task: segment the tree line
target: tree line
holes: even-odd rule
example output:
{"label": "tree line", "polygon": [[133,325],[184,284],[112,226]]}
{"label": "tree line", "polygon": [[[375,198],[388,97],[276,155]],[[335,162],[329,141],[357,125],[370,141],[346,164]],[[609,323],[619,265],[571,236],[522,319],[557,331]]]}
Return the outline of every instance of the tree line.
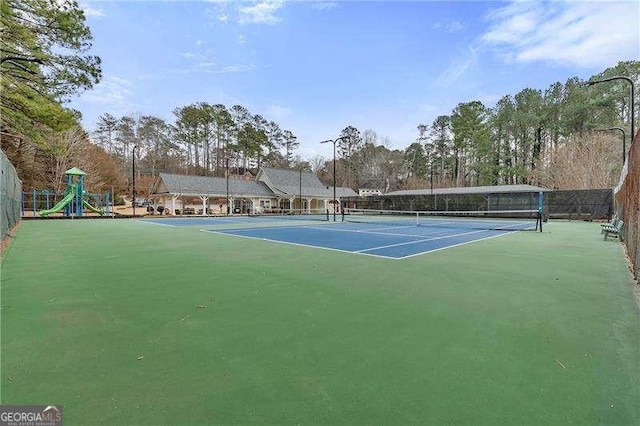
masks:
{"label": "tree line", "polygon": [[[450,114],[437,117],[430,125],[419,124],[417,138],[404,153],[409,177],[433,180],[437,185],[458,186],[532,183],[552,187],[563,184],[554,180],[550,173],[558,159],[565,157],[565,150],[578,150],[581,144],[595,144],[590,141],[600,138],[594,132],[614,126],[622,127],[629,137],[632,112],[630,108],[630,85],[612,81],[587,87],[579,78],[572,78],[563,83],[555,82],[545,90],[525,88],[513,96],[505,95],[491,109],[479,101],[459,103]],[[610,143],[601,146],[602,161],[607,162],[610,169],[608,179],[599,183],[604,187],[612,185],[622,166],[622,145],[619,135],[609,134]],[[626,76],[637,82],[640,74],[640,61],[619,62],[619,64],[593,76],[588,80],[599,80],[614,76]],[[581,164],[566,164],[578,174]]]}
{"label": "tree line", "polygon": [[286,168],[299,166],[302,161],[294,152],[299,145],[297,138],[290,130],[282,129],[278,123],[269,120],[258,114],[253,114],[245,107],[236,104],[229,108],[224,105],[201,102],[174,109],[174,122],[168,122],[159,117],[147,115],[128,115],[117,118],[108,113],[99,116],[93,140],[120,163],[123,173],[132,161],[135,149],[140,172],[153,175],[163,171],[199,175],[222,176],[228,168],[234,169],[236,173],[265,166]]}
{"label": "tree line", "polygon": [[[528,183],[557,188],[597,186],[604,187],[614,185],[621,168],[622,145],[618,134],[599,134],[594,131],[620,125],[630,135],[630,100],[628,86],[614,82],[588,87],[578,77],[568,79],[565,83],[555,82],[544,90],[526,88],[514,95],[505,95],[491,108],[476,100],[458,104],[449,114],[436,117],[430,124],[418,124],[416,138],[403,149],[392,149],[390,140],[369,129],[362,131],[351,125],[341,130],[336,141],[337,159],[335,166],[337,185],[354,188],[377,188],[384,192],[399,189]],[[263,166],[312,170],[327,186],[333,183],[333,160],[317,156],[306,160],[292,153],[300,144],[293,133],[239,105],[228,108],[223,105],[203,102],[174,109],[173,124],[152,116],[126,116],[117,119],[108,113],[100,117],[94,134],[96,142],[121,162],[123,173],[131,159],[133,145],[137,146],[143,173],[154,175],[161,171],[181,173],[224,176],[227,167],[242,172]],[[640,74],[640,61],[621,62],[589,79],[598,80],[617,75],[627,76],[637,81]],[[598,180],[578,178],[598,167]]]}
{"label": "tree line", "polygon": [[[0,70],[2,77],[0,96],[0,124],[1,146],[17,169],[25,189],[38,188],[62,189],[64,169],[77,166],[88,172],[88,187],[97,192],[114,187],[121,193],[130,192],[131,167],[135,148],[138,172],[149,177],[164,171],[197,175],[223,176],[229,169],[235,175],[264,166],[312,170],[328,186],[333,183],[334,159],[318,156],[306,159],[295,153],[301,142],[292,131],[240,105],[227,106],[205,101],[175,108],[170,122],[160,117],[138,114],[118,117],[108,113],[101,115],[92,134],[87,132],[79,125],[80,113],[64,106],[72,94],[91,89],[101,78],[100,58],[90,54],[92,35],[75,0],[1,0],[0,19],[3,43],[0,47]],[[546,90],[526,88],[514,95],[504,95],[492,108],[477,100],[459,103],[449,114],[437,117],[430,123],[417,123],[415,139],[406,141],[406,148],[393,148],[388,137],[379,135],[375,130],[349,126],[339,131],[335,167],[336,185],[354,188],[376,188],[385,191],[414,188],[528,183],[557,188],[614,186],[621,167],[621,137],[611,132],[601,133],[596,130],[617,126],[624,129],[630,141],[630,111],[629,84],[617,81],[586,87],[578,77],[551,84]],[[621,62],[588,79],[597,80],[613,76],[627,76],[637,83],[640,73],[640,61]]]}
{"label": "tree line", "polygon": [[89,135],[80,126],[80,113],[64,106],[72,95],[92,88],[101,78],[101,58],[90,54],[92,34],[85,22],[85,16],[75,0],[0,0],[0,71],[1,79],[0,102],[0,140],[2,149],[14,165],[25,190],[39,188],[64,189],[64,171],[74,166],[82,168],[88,173],[87,185],[97,192],[125,184],[116,164],[108,154],[90,142]]}

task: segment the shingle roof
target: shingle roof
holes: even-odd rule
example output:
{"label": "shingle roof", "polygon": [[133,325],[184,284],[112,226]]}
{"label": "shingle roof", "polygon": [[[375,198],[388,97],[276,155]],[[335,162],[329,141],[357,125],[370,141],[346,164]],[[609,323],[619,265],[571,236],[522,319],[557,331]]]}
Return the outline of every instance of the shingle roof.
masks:
{"label": "shingle roof", "polygon": [[[336,197],[338,198],[349,197],[358,196],[358,194],[352,189],[348,187],[336,187]],[[332,188],[329,189],[332,197]]]}
{"label": "shingle roof", "polygon": [[[297,196],[300,192],[300,172],[295,170],[286,170],[267,168],[261,169],[267,178],[266,182],[229,179],[229,195],[236,197],[243,197],[260,196],[264,197],[291,196]],[[225,197],[227,179],[220,177],[194,176],[160,173],[151,194],[162,194],[157,190],[161,181],[166,188],[166,192],[173,194],[180,194],[190,196],[206,196]],[[325,187],[313,173],[302,172],[302,195],[317,198],[333,198],[333,187]],[[338,198],[343,197],[358,196],[351,188],[336,187],[336,194]]]}
{"label": "shingle roof", "polygon": [[[262,176],[266,177],[266,182],[271,188],[275,192],[293,196],[300,193],[300,171],[296,170],[287,170],[264,167],[262,167],[258,176],[259,180]],[[322,197],[331,197],[333,193],[324,186],[312,172],[302,172],[302,194],[307,196]]]}
{"label": "shingle roof", "polygon": [[[180,175],[164,173],[160,173],[160,178],[169,192],[173,194],[191,195],[216,196],[225,197],[227,179],[219,177],[193,176]],[[233,179],[229,179],[229,194],[235,196],[261,196],[274,197],[273,193],[264,183],[252,181]]]}
{"label": "shingle roof", "polygon": [[431,189],[424,189],[406,190],[394,191],[382,195],[384,196],[417,195],[429,195],[434,194],[438,195],[453,194],[475,194],[498,193],[512,193],[549,191],[548,189],[530,185],[524,185],[508,185],[486,186],[468,187],[446,188],[434,188],[432,193]]}

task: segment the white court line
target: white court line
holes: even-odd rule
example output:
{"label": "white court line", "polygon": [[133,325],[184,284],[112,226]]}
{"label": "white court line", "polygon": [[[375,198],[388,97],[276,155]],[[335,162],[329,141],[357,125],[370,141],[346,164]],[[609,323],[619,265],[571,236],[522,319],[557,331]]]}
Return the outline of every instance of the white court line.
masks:
{"label": "white court line", "polygon": [[391,259],[395,260],[399,258],[386,256],[366,253],[360,253],[356,251],[352,251],[332,248],[331,247],[308,245],[309,244],[296,243],[285,241],[265,238],[240,235],[235,234],[222,231],[206,230],[200,229],[201,232],[223,235],[241,238],[265,241],[296,246],[310,248],[320,249],[339,252],[343,253],[354,254],[360,254],[378,258]]}
{"label": "white court line", "polygon": [[483,238],[459,243],[458,244],[450,245],[443,247],[437,248],[430,250],[401,257],[395,258],[393,259],[406,259],[421,255],[439,251],[468,244],[490,239],[512,234],[515,231],[504,231],[504,233]]}
{"label": "white court line", "polygon": [[[324,230],[328,230],[338,232],[349,232],[353,233],[366,234],[386,236],[396,236],[407,237],[422,238],[428,235],[422,234],[418,235],[414,234],[389,233],[387,232],[376,232],[369,230],[358,230],[346,229],[326,228],[322,228],[307,226],[301,226],[300,228],[312,229],[326,231]],[[391,229],[398,229],[399,227],[388,228]],[[409,226],[409,228],[415,228],[415,226]],[[435,232],[437,233],[441,233],[446,231]]]}
{"label": "white court line", "polygon": [[[248,239],[265,241],[302,247],[326,250],[344,253],[361,255],[385,259],[398,260],[402,260],[430,253],[481,241],[512,234],[516,231],[502,231],[503,233],[495,235],[438,248],[433,249],[420,252],[401,257],[395,257],[373,254],[362,251],[354,251],[344,250],[321,246],[317,246],[299,243],[295,243],[284,241],[264,238],[240,235],[228,231],[256,230],[252,228],[250,229],[226,230],[217,231],[200,229],[201,232],[223,235]],[[295,228],[300,227],[271,227],[267,228],[258,228],[261,229],[272,229]],[[481,230],[470,233],[484,232],[488,230]],[[445,237],[432,238],[431,240],[447,238]],[[323,231],[327,228],[321,228]],[[409,242],[416,243],[420,241]],[[430,241],[428,239],[422,241]],[[379,246],[377,249],[383,248]],[[366,249],[369,250],[376,250],[374,249]]]}
{"label": "white court line", "polygon": [[372,232],[386,230],[391,229],[410,228],[414,228],[416,227],[415,223],[414,225],[400,226],[390,226],[382,228],[378,228],[370,229],[367,231]]}
{"label": "white court line", "polygon": [[138,219],[134,219],[133,221],[146,224],[153,225],[171,227],[177,227],[179,226],[167,224],[154,222],[150,221],[146,221]]}
{"label": "white court line", "polygon": [[358,253],[376,250],[380,249],[389,248],[407,245],[420,243],[424,242],[444,239],[456,237],[461,236],[474,234],[482,232],[487,232],[487,230],[478,230],[480,231],[475,231],[463,233],[442,236],[406,242],[387,245],[371,248],[360,250],[356,252]]}

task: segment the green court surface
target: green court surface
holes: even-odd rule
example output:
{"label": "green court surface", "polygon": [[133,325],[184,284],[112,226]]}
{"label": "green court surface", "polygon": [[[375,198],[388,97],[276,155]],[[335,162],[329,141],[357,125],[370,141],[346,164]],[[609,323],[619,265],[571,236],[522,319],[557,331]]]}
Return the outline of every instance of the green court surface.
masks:
{"label": "green court surface", "polygon": [[511,424],[640,424],[640,312],[634,298],[634,286],[619,241],[603,241],[598,223],[550,222],[542,233],[520,232],[402,260],[384,259],[201,232],[198,227],[163,227],[127,220],[25,221],[4,260],[1,278],[1,402],[5,404],[63,404],[65,424]]}

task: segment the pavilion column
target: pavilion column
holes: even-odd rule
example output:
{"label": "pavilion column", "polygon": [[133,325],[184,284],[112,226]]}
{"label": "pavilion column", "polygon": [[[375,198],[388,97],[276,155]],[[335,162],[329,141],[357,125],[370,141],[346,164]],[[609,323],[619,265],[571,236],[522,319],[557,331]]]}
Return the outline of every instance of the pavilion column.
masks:
{"label": "pavilion column", "polygon": [[202,215],[205,216],[207,215],[207,208],[206,203],[209,197],[205,196],[199,196],[202,202]]}
{"label": "pavilion column", "polygon": [[306,209],[307,213],[310,213],[311,211],[311,203],[313,199],[311,198],[306,198],[307,203],[307,207]]}
{"label": "pavilion column", "polygon": [[295,208],[294,202],[295,202],[296,197],[290,197],[289,200],[290,204],[289,209],[292,210]]}
{"label": "pavilion column", "polygon": [[328,211],[328,206],[329,200],[325,199],[323,200],[324,202],[324,210],[327,211]]}
{"label": "pavilion column", "polygon": [[175,195],[173,195],[171,199],[171,214],[174,215],[175,215],[176,206],[176,202],[179,197]]}
{"label": "pavilion column", "polygon": [[256,214],[261,213],[261,210],[259,202],[259,198],[252,198],[251,201],[252,199],[253,214]]}
{"label": "pavilion column", "polygon": [[228,204],[229,213],[231,216],[234,212],[235,204],[235,197],[229,197]]}

